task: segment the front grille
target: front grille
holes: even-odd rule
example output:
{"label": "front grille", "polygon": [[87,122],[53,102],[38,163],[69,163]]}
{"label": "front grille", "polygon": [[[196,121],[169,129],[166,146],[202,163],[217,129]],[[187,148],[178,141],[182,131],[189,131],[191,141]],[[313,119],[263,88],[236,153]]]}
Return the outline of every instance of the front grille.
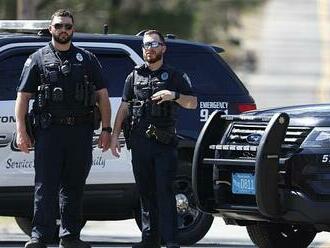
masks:
{"label": "front grille", "polygon": [[[258,146],[261,138],[266,130],[267,123],[247,123],[235,122],[231,124],[230,129],[223,144],[224,145],[228,145],[228,147],[253,146]],[[286,157],[293,153],[297,151],[300,146],[311,130],[311,127],[298,127],[292,126],[288,127],[284,142],[281,147],[281,157]],[[254,158],[256,155],[256,149],[252,150],[252,149],[247,150],[243,149],[239,151],[238,149],[227,149],[231,152],[227,152],[223,155],[233,158]]]}

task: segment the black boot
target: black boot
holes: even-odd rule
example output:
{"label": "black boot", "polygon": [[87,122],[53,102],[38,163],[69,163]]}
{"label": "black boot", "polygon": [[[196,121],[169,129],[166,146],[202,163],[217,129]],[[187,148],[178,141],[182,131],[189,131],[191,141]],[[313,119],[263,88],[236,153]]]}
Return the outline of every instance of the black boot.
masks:
{"label": "black boot", "polygon": [[24,247],[27,248],[47,248],[46,244],[37,239],[33,238],[31,239],[27,242],[26,243]]}
{"label": "black boot", "polygon": [[166,248],[180,248],[179,244],[175,243],[168,243],[166,246]]}
{"label": "black boot", "polygon": [[79,239],[61,239],[59,244],[59,248],[91,248],[91,244],[90,246],[87,242],[85,242]]}
{"label": "black boot", "polygon": [[157,241],[150,239],[146,239],[142,241],[137,243],[133,244],[132,248],[160,248],[161,246],[159,241]]}

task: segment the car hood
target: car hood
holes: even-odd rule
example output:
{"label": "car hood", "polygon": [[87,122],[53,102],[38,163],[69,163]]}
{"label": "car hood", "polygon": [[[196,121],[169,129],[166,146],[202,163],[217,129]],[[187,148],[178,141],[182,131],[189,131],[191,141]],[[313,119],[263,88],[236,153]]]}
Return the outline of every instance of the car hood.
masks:
{"label": "car hood", "polygon": [[271,108],[259,110],[256,110],[244,113],[244,115],[253,116],[271,116],[277,113],[287,113],[290,117],[290,125],[293,126],[330,126],[330,104],[312,104],[310,105],[288,106],[285,107]]}

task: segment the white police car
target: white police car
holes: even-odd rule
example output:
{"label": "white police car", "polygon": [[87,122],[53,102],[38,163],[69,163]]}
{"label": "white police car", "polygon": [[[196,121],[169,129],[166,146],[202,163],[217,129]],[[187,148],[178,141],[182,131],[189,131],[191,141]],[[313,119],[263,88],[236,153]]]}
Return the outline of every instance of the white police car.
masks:
{"label": "white police car", "polygon": [[[200,130],[210,113],[216,110],[221,110],[227,113],[236,113],[255,108],[254,101],[244,86],[229,67],[218,54],[222,49],[204,44],[175,39],[174,35],[167,35],[167,42],[168,49],[165,58],[166,62],[184,71],[189,75],[200,104],[196,110],[181,110],[180,116],[178,120],[177,129],[179,140],[179,166],[175,188],[177,201],[179,238],[180,242],[187,245],[195,243],[206,234],[212,223],[213,217],[197,209],[191,186],[191,164],[194,145]],[[34,170],[33,151],[28,155],[19,151],[15,142],[15,125],[14,108],[16,96],[16,90],[23,65],[29,55],[50,41],[50,36],[47,29],[49,22],[18,21],[14,22],[0,22],[0,29],[7,30],[0,33],[0,203],[0,215],[16,217],[17,222],[23,231],[29,235],[31,228],[31,221],[33,210],[33,192]],[[110,152],[103,153],[96,146],[96,142],[99,132],[95,132],[95,145],[93,153],[93,165],[87,181],[84,199],[83,215],[85,220],[118,220],[134,218],[140,223],[139,212],[139,206],[131,164],[130,152],[126,148],[122,137],[121,142],[123,147],[120,159],[113,157]],[[119,35],[75,33],[73,41],[76,45],[87,49],[96,54],[103,67],[103,72],[110,92],[112,108],[112,121],[120,103],[123,86],[125,79],[134,66],[143,63],[141,47],[142,39],[140,35],[133,36]]]}

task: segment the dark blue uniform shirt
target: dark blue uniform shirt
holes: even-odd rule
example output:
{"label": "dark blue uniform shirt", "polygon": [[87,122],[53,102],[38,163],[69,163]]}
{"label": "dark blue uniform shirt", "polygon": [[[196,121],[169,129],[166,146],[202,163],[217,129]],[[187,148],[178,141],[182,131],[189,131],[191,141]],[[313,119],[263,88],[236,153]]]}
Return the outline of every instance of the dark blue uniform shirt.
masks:
{"label": "dark blue uniform shirt", "polygon": [[[88,72],[90,76],[90,80],[94,82],[97,90],[104,88],[106,88],[102,75],[102,71],[101,66],[98,60],[95,55],[88,51],[84,49],[79,48],[71,44],[69,51],[61,52],[54,50],[54,49],[51,43],[48,46],[54,54],[54,58],[55,56],[58,61],[59,58],[63,61],[68,58],[71,61],[72,71],[71,77],[77,75],[73,75],[75,72],[75,67],[80,67],[82,63],[86,63],[86,62],[78,60],[79,56],[76,54],[85,54],[89,57],[90,61],[87,63],[90,63],[90,71]],[[38,85],[40,85],[40,76],[41,60],[40,55],[37,51],[30,56],[25,63],[20,79],[20,84],[18,88],[18,92],[23,92],[36,93]],[[60,58],[56,57],[55,53],[57,53]]]}
{"label": "dark blue uniform shirt", "polygon": [[[57,51],[50,42],[48,45],[40,49],[29,57],[25,63],[20,79],[20,84],[18,88],[19,92],[37,93],[38,87],[41,83],[41,74],[43,74],[45,83],[51,84],[53,88],[56,87],[62,87],[64,94],[64,101],[56,105],[64,109],[72,109],[73,112],[81,106],[75,101],[74,93],[75,95],[76,84],[84,81],[84,75],[88,75],[88,80],[94,83],[96,91],[106,87],[102,75],[101,65],[94,54],[81,48],[76,47],[72,43],[69,51]],[[70,67],[70,73],[66,76],[62,73],[60,68],[65,62],[66,60]]]}
{"label": "dark blue uniform shirt", "polygon": [[[189,78],[186,73],[181,72],[170,66],[164,63],[157,71],[151,71],[145,63],[144,65],[135,68],[133,72],[129,74],[125,82],[122,98],[122,102],[127,102],[136,99],[143,101],[149,99],[152,94],[158,91],[166,89],[167,90],[178,92],[185,95],[194,95],[192,90],[192,86]],[[174,101],[168,101],[161,104],[165,107],[170,107],[173,115],[165,117],[161,117],[157,118],[146,115],[141,118],[148,121],[159,126],[174,126],[176,117],[175,115],[178,104]],[[161,87],[158,88],[156,87],[150,89],[150,82],[154,82]]]}

